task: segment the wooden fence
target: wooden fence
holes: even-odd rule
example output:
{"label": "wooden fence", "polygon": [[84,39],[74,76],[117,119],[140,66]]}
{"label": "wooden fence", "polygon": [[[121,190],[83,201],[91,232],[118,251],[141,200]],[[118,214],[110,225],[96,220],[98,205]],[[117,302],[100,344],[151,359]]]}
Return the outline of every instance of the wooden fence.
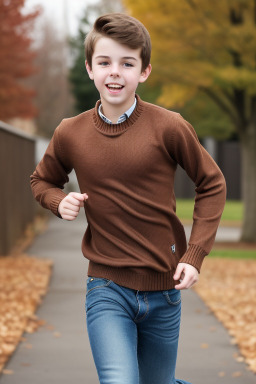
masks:
{"label": "wooden fence", "polygon": [[20,131],[0,121],[0,211],[0,255],[6,255],[15,243],[17,239],[21,237],[28,223],[32,221],[35,215],[35,202],[32,196],[29,177],[33,171],[35,166],[35,139],[31,136]]}

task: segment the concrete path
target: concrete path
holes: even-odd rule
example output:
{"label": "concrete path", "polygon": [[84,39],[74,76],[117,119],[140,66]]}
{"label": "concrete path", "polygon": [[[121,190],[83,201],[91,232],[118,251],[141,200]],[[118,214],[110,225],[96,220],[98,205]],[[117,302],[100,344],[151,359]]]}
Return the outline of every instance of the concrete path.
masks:
{"label": "concrete path", "polygon": [[[235,242],[239,241],[241,234],[241,228],[239,227],[227,227],[223,226],[218,228],[216,236],[216,242]],[[190,225],[184,225],[186,237],[188,240],[191,232],[191,227]]]}
{"label": "concrete path", "polygon": [[[98,384],[98,379],[91,353],[88,338],[86,331],[85,305],[85,290],[87,271],[87,261],[82,255],[80,248],[81,240],[86,224],[82,212],[76,221],[68,222],[52,217],[47,231],[36,239],[33,245],[28,249],[29,254],[54,260],[54,268],[49,291],[37,312],[38,318],[46,320],[46,325],[42,327],[34,334],[25,334],[26,341],[21,342],[16,351],[5,368],[14,371],[12,375],[0,375],[0,384]],[[255,384],[255,375],[246,369],[245,364],[237,362],[232,355],[238,353],[237,348],[230,344],[230,337],[224,328],[209,311],[202,301],[193,290],[182,291],[182,321],[176,377],[189,381],[193,384]]]}

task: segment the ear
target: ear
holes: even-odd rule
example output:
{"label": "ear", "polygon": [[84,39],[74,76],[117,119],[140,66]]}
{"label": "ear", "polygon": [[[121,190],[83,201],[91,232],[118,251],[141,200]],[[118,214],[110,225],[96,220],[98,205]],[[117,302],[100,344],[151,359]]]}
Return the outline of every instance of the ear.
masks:
{"label": "ear", "polygon": [[146,81],[149,76],[151,72],[152,68],[151,64],[149,64],[147,68],[142,72],[140,76],[139,83],[142,83]]}
{"label": "ear", "polygon": [[87,59],[85,62],[86,69],[88,73],[90,79],[93,80],[94,79],[93,72],[89,65]]}

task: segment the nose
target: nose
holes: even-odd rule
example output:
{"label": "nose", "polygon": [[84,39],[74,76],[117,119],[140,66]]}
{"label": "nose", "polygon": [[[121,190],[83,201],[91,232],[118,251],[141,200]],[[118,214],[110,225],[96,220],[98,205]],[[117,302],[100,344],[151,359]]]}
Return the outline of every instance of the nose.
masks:
{"label": "nose", "polygon": [[121,76],[120,75],[119,68],[118,64],[114,64],[114,62],[111,67],[110,76],[115,77]]}

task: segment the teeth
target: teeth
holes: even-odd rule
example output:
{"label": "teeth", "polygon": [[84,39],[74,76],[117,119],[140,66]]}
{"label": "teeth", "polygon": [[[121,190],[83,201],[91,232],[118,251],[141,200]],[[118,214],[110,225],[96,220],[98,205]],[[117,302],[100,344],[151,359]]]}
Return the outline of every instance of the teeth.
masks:
{"label": "teeth", "polygon": [[114,84],[108,84],[107,86],[110,88],[121,89],[123,86],[122,85]]}

